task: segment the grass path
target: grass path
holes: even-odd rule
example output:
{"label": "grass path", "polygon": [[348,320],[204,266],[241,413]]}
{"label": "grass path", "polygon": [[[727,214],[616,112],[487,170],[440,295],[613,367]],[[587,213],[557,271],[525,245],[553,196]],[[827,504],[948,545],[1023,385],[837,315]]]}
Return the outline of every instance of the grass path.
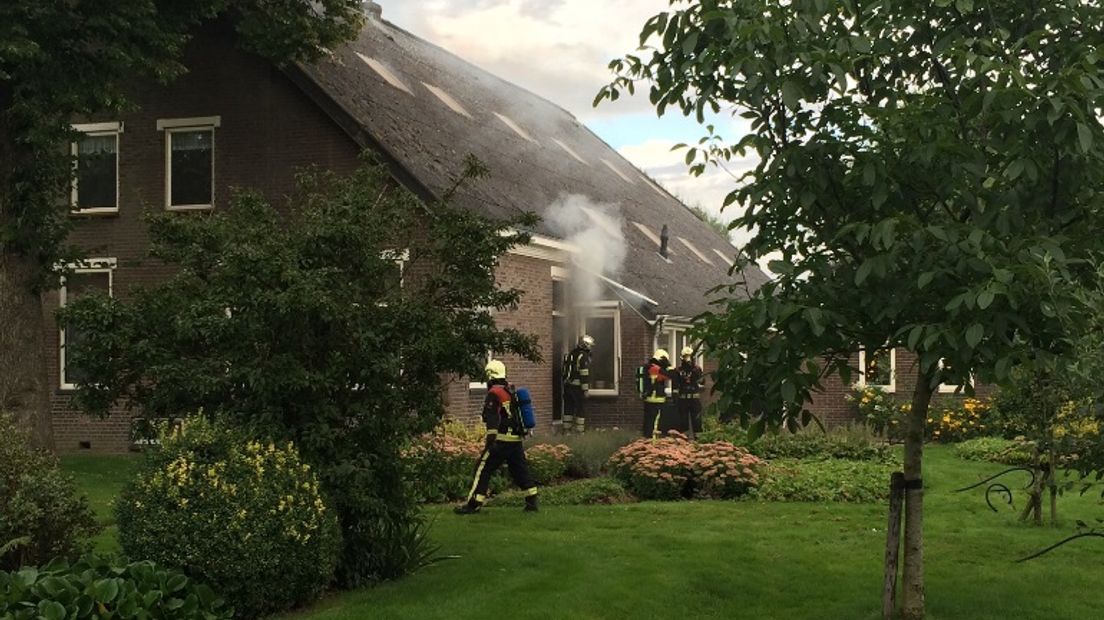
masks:
{"label": "grass path", "polygon": [[[523,514],[519,509],[490,507],[480,514],[462,518],[451,514],[447,507],[431,507],[432,536],[444,555],[453,556],[400,581],[331,596],[310,609],[287,615],[287,620],[510,618],[675,618],[832,619],[855,620],[879,617],[885,510],[884,506],[734,502],[681,502],[589,507],[549,508],[537,514]],[[1067,523],[1058,529],[1023,526],[1009,507],[995,514],[985,506],[981,491],[954,495],[953,489],[1000,470],[1002,466],[960,461],[945,447],[932,447],[926,452],[926,552],[929,619],[1086,620],[1104,617],[1104,545],[1092,538],[1023,565],[1012,560],[1054,542],[1073,530],[1072,522],[1104,517],[1104,507],[1095,496],[1061,498],[1060,510]],[[88,467],[78,474],[99,512],[119,486],[111,471],[118,463],[99,466],[66,458],[66,468]],[[1017,491],[1017,507],[1026,497]]]}

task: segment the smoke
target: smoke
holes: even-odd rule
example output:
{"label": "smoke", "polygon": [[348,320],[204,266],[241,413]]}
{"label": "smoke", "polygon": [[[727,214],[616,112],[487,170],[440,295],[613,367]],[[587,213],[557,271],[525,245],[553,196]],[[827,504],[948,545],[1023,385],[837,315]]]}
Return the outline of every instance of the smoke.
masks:
{"label": "smoke", "polygon": [[627,251],[623,231],[623,220],[617,205],[594,202],[584,196],[575,194],[564,194],[549,206],[544,215],[545,221],[559,236],[579,249],[574,258],[574,266],[570,283],[572,303],[585,307],[601,299],[605,285],[600,276],[616,279],[623,265]]}

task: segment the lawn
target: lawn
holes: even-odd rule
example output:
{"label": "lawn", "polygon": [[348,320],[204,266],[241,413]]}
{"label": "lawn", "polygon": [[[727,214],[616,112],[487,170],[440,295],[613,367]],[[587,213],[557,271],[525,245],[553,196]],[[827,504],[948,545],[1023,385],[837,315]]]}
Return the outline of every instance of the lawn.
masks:
{"label": "lawn", "polygon": [[[523,514],[518,508],[491,508],[471,517],[456,517],[445,507],[431,507],[432,536],[446,558],[401,581],[332,596],[308,610],[287,616],[288,620],[325,620],[371,618],[464,618],[486,616],[521,618],[658,618],[855,619],[879,617],[885,514],[884,506],[731,502],[682,502],[546,509],[539,514]],[[1085,539],[1024,565],[1012,561],[1071,533],[1075,518],[1093,522],[1104,510],[1096,497],[1063,498],[1059,506],[1068,524],[1056,529],[1020,525],[1011,508],[991,513],[979,491],[956,495],[951,491],[1002,467],[958,460],[943,446],[927,451],[926,547],[929,618],[938,619],[1078,619],[1099,617],[1104,604],[1102,557],[1104,548],[1097,539]],[[133,461],[103,462],[86,457],[65,460],[91,494],[98,511],[120,485],[112,469],[128,469]],[[1016,506],[1022,506],[1024,494],[1016,493]]]}

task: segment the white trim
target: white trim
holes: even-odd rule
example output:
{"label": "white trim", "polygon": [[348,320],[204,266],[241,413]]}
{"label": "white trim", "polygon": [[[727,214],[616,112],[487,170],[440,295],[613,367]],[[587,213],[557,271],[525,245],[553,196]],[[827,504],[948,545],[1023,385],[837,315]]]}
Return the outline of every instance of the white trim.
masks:
{"label": "white trim", "polygon": [[[192,119],[181,119],[159,120],[158,127],[162,130],[161,123],[174,123],[178,121],[213,120],[213,123],[196,125],[191,124],[177,125],[165,125],[165,209],[171,211],[184,211],[209,210],[214,207],[216,185],[215,180],[216,156],[216,133],[215,128],[220,125],[219,117],[203,117]],[[172,136],[176,133],[193,132],[198,131],[211,131],[211,180],[210,203],[199,204],[172,205]]]}
{"label": "white trim", "polygon": [[[513,247],[507,252],[510,254],[561,263],[567,262],[569,253],[579,253],[579,248],[572,244],[550,237],[530,233],[530,242],[526,245]],[[520,234],[516,229],[506,229],[501,231],[501,235],[506,236]]]}
{"label": "white trim", "polygon": [[[600,389],[591,387],[587,393],[591,396],[601,397],[608,396],[619,396],[622,354],[621,335],[621,320],[620,301],[603,301],[586,305],[591,311],[586,315],[586,319],[596,318],[603,319],[613,319],[613,344],[614,348],[613,355],[613,377],[614,385],[613,389],[604,388]],[[576,324],[576,340],[586,334],[585,319]],[[594,375],[590,374],[593,382]],[[592,373],[594,368],[592,359]]]}
{"label": "white trim", "polygon": [[[890,383],[886,385],[876,384],[869,384],[869,387],[873,387],[878,388],[887,393],[896,393],[896,348],[889,348],[890,356]],[[866,366],[865,349],[860,348],[859,353],[859,380],[857,384],[860,387],[868,387],[866,380]]]}
{"label": "white trim", "polygon": [[213,127],[217,128],[221,126],[221,116],[216,115],[215,116],[160,119],[156,120],[156,127],[159,132],[168,129],[198,128]]}
{"label": "white trim", "polygon": [[77,124],[72,125],[72,128],[86,136],[115,136],[115,205],[108,207],[78,208],[79,194],[78,179],[79,165],[79,142],[72,142],[70,146],[70,152],[73,159],[73,166],[74,174],[70,186],[70,201],[69,206],[71,214],[76,215],[109,214],[118,213],[121,195],[120,172],[120,156],[121,144],[119,136],[123,131],[123,121]]}
{"label": "white trim", "polygon": [[551,279],[556,280],[564,281],[570,279],[571,273],[569,269],[560,265],[552,265],[550,271]]}
{"label": "white trim", "polygon": [[[681,349],[676,346],[676,342],[679,334],[688,331],[692,326],[688,324],[684,324],[668,322],[664,322],[661,329],[656,335],[656,340],[655,344],[659,345],[658,341],[661,334],[667,337],[667,343],[661,347],[658,346],[653,348],[663,348],[667,350],[669,354],[674,357],[671,360],[671,368],[674,369],[681,365]],[[698,366],[704,368],[704,348],[700,346],[700,341],[696,348],[697,354],[694,359]],[[668,393],[671,394],[672,384],[668,382],[667,387]]]}
{"label": "white trim", "polygon": [[[937,393],[942,394],[964,393],[964,385],[958,384],[948,384],[940,383],[937,388]],[[971,374],[966,385],[973,387],[975,382],[974,378]],[[938,367],[941,371],[943,367],[943,360],[939,359]]]}
{"label": "white trim", "polygon": [[680,236],[676,236],[677,239],[702,261],[712,266],[714,265],[713,261],[695,247],[690,241],[685,238]]}
{"label": "white trim", "polygon": [[111,122],[85,123],[71,125],[72,129],[78,132],[86,134],[91,133],[124,133],[124,121],[113,121]]}
{"label": "white trim", "polygon": [[[117,265],[116,258],[86,258],[67,264],[68,269],[73,273],[108,273],[108,295],[114,297],[114,271]],[[65,370],[66,361],[65,352],[65,328],[59,328],[58,369],[59,388],[63,390],[75,390],[77,385],[67,382]],[[59,309],[64,308],[67,302],[67,287],[66,278],[62,276],[59,289]]]}

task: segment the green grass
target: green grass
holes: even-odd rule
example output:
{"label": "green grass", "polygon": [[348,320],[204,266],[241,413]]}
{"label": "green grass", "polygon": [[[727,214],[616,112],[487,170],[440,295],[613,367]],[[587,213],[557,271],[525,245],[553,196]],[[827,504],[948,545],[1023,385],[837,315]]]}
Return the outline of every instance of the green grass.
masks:
{"label": "green grass", "polygon": [[88,499],[99,523],[104,529],[94,540],[94,550],[101,552],[111,552],[118,551],[118,546],[113,508],[114,499],[134,474],[141,462],[141,457],[134,455],[100,455],[83,453],[66,455],[61,457],[62,468],[74,477],[78,486]]}
{"label": "green grass", "polygon": [[[685,502],[549,507],[537,514],[525,514],[515,507],[489,507],[473,517],[455,517],[447,507],[431,507],[432,536],[444,555],[452,556],[399,581],[357,591],[332,595],[311,609],[286,616],[290,620],[326,620],[372,618],[456,619],[486,616],[520,618],[656,618],[859,619],[880,617],[881,574],[884,549],[885,507],[880,505],[792,504],[758,502]],[[986,507],[981,490],[956,495],[952,490],[1000,470],[1002,466],[958,460],[944,447],[931,447],[926,452],[926,565],[929,619],[1096,619],[1104,608],[1103,569],[1104,546],[1095,539],[1080,541],[1024,565],[1012,561],[1071,533],[1075,518],[1093,522],[1104,510],[1097,497],[1061,498],[1059,507],[1066,524],[1057,529],[1023,526],[1009,507],[994,514]],[[1016,491],[1016,506],[1021,507],[1025,494]]]}

